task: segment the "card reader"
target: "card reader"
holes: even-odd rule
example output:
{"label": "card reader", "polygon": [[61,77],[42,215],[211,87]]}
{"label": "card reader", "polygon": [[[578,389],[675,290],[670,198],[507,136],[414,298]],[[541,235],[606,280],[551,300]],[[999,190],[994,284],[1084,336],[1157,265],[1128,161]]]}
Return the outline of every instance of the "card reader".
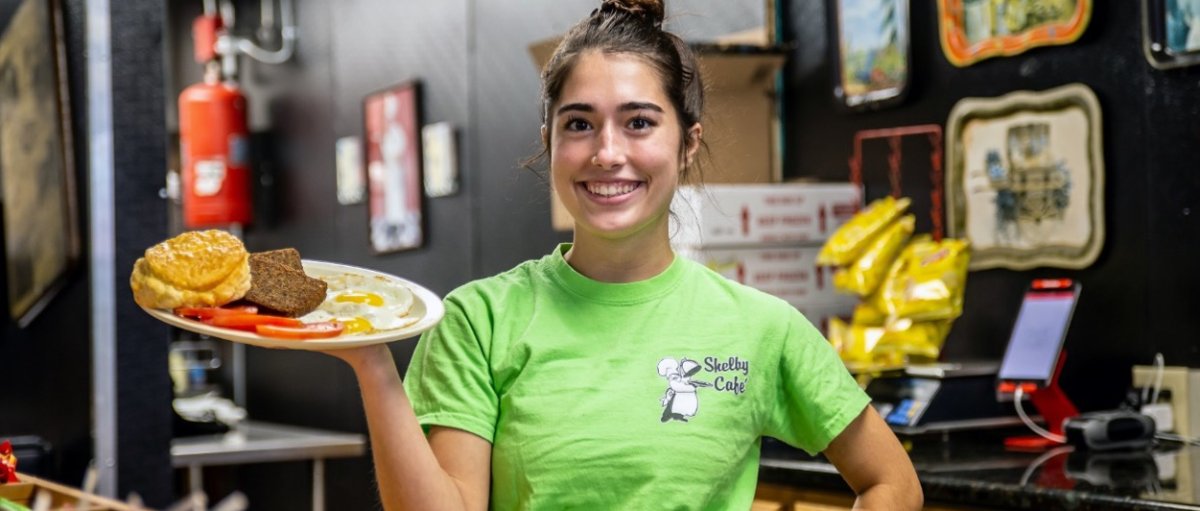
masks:
{"label": "card reader", "polygon": [[1148,447],[1155,436],[1155,424],[1152,418],[1136,412],[1116,410],[1086,413],[1066,419],[1063,424],[1064,433],[1068,443],[1080,448],[1102,451],[1120,449],[1139,449]]}

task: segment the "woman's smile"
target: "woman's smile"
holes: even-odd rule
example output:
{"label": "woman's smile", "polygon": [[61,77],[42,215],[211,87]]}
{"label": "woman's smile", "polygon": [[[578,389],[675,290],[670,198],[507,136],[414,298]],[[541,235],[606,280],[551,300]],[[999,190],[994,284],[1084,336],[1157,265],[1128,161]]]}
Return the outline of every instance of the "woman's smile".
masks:
{"label": "woman's smile", "polygon": [[577,184],[586,191],[588,197],[599,204],[608,205],[620,204],[632,198],[633,194],[644,189],[644,182],[640,181],[624,180],[593,180],[581,182]]}

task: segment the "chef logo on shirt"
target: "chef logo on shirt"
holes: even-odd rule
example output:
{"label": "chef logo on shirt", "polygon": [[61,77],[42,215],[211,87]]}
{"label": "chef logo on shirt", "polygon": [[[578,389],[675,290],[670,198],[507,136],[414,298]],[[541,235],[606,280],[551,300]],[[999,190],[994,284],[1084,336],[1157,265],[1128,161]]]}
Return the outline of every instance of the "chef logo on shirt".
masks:
{"label": "chef logo on shirt", "polygon": [[[724,360],[712,356],[704,358],[703,367],[699,362],[684,357],[677,361],[673,358],[663,358],[658,364],[658,374],[667,380],[668,387],[660,401],[663,411],[661,419],[664,423],[673,420],[686,422],[697,413],[699,407],[697,388],[712,388],[717,391],[732,393],[739,396],[744,393],[749,371],[749,361],[734,357],[729,357]],[[711,382],[692,378],[702,371],[716,375]],[[734,373],[730,377],[726,373]]]}

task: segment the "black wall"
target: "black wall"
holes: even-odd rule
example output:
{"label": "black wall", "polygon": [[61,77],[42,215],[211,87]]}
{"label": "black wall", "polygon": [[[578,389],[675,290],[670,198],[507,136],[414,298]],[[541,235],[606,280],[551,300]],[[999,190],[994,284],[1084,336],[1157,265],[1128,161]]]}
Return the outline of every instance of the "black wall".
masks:
{"label": "black wall", "polygon": [[[89,309],[87,260],[86,254],[71,276],[67,285],[26,329],[18,329],[12,322],[5,320],[0,334],[0,366],[4,367],[0,387],[0,438],[28,435],[40,436],[51,445],[52,453],[44,464],[35,468],[30,460],[21,468],[76,485],[81,484],[86,464],[93,454],[90,439],[91,417],[91,341],[88,327]],[[83,0],[63,1],[64,40],[68,50],[68,72],[72,104],[82,105],[86,90],[85,63],[83,59],[84,33]],[[87,141],[86,109],[74,109],[72,135],[75,154],[86,155]],[[75,180],[77,184],[86,183],[86,158],[76,158]],[[0,7],[6,21],[21,3],[17,0],[5,0]],[[83,246],[87,247],[87,231],[82,228]],[[0,317],[8,317],[6,310]]]}
{"label": "black wall", "polygon": [[[1200,254],[1200,173],[1200,66],[1162,72],[1151,68],[1142,54],[1141,1],[1097,0],[1089,28],[1076,44],[1035,49],[1015,57],[990,59],[962,69],[948,63],[939,45],[935,1],[912,1],[912,86],[908,101],[895,108],[869,113],[846,113],[835,107],[827,2],[793,1],[786,10],[785,34],[799,45],[786,71],[787,172],[791,175],[846,180],[854,133],[859,130],[931,123],[945,125],[952,106],[963,97],[994,97],[1016,90],[1042,90],[1078,81],[1094,89],[1102,108],[1105,169],[1105,242],[1098,260],[1088,269],[1075,271],[1047,268],[1028,271],[992,270],[972,272],[968,280],[964,315],[957,321],[944,349],[947,359],[998,359],[1003,353],[1024,288],[1032,278],[1058,276],[1080,279],[1084,288],[1066,344],[1068,357],[1061,384],[1082,410],[1114,407],[1130,382],[1130,364],[1151,364],[1155,352],[1162,352],[1168,365],[1200,366],[1195,333],[1200,330],[1195,287],[1200,278],[1194,259]],[[905,142],[904,193],[914,197],[917,212],[928,211],[929,173],[928,144]],[[884,183],[886,143],[879,142],[875,152],[867,152],[866,180]],[[869,196],[887,194],[887,188],[868,189]]]}
{"label": "black wall", "polygon": [[[166,154],[162,47],[164,11],[160,1],[115,1],[106,15],[112,24],[111,51],[103,57],[112,70],[112,173],[114,233],[115,250],[103,256],[115,272],[115,295],[104,299],[115,303],[116,397],[117,412],[116,437],[118,496],[137,491],[147,504],[161,508],[173,498],[169,458],[170,424],[170,386],[165,369],[167,328],[138,310],[122,280],[144,247],[163,238],[166,231],[165,202],[159,197]],[[62,0],[62,8],[72,136],[78,204],[82,212],[79,219],[84,252],[65,287],[29,326],[20,330],[8,321],[1,321],[0,362],[5,369],[0,390],[0,438],[23,435],[41,436],[52,448],[50,458],[35,466],[29,458],[20,468],[76,487],[82,484],[86,466],[93,457],[91,298],[89,284],[93,234],[89,232],[89,155],[88,92],[87,15],[84,0]],[[21,2],[5,1],[2,13]]]}

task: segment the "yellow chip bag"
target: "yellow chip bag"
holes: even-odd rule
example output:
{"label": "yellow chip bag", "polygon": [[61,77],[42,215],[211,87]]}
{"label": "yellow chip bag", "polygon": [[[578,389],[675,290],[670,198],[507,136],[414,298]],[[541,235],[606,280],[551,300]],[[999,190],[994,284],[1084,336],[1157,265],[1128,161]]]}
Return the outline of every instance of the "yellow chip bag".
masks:
{"label": "yellow chip bag", "polygon": [[838,228],[823,246],[817,257],[817,263],[822,265],[845,266],[857,259],[867,247],[871,239],[906,210],[911,202],[908,198],[895,199],[889,196],[874,201],[865,209],[854,216],[845,224]]}
{"label": "yellow chip bag", "polygon": [[885,367],[894,367],[903,363],[903,354],[896,350],[876,351],[877,345],[885,334],[884,328],[878,327],[870,327],[854,324],[847,324],[839,318],[831,318],[829,326],[829,339],[833,344],[844,364],[854,370],[867,370]]}
{"label": "yellow chip bag", "polygon": [[936,243],[927,235],[921,235],[913,238],[891,270],[885,286],[881,290],[883,301],[890,316],[921,321],[952,319],[958,317],[961,313],[969,259],[969,243],[965,240],[948,238]]}
{"label": "yellow chip bag", "polygon": [[902,359],[909,363],[922,363],[936,361],[954,320],[922,321],[915,321],[904,319],[895,322],[884,328],[884,332],[872,349],[872,359]]}
{"label": "yellow chip bag", "polygon": [[902,217],[885,228],[882,233],[874,238],[863,253],[851,265],[836,272],[833,279],[833,284],[837,289],[866,296],[875,291],[886,276],[892,264],[913,232],[915,225],[915,217],[910,214]]}

